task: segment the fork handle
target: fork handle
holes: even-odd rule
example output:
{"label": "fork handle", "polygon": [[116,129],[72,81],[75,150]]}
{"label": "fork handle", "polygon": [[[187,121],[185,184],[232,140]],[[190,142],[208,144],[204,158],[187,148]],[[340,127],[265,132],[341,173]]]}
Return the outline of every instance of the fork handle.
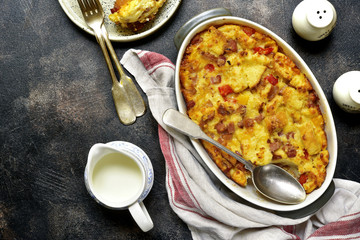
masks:
{"label": "fork handle", "polygon": [[108,53],[102,33],[101,29],[98,30],[94,29],[95,36],[100,46],[102,51],[109,70],[113,84],[113,89],[114,89],[114,85],[120,85],[116,87],[117,94],[114,94],[114,90],[113,92],[114,103],[116,108],[117,113],[121,122],[126,125],[132,124],[135,120],[136,116],[132,107],[129,100],[128,95],[124,89],[119,83],[116,76]]}
{"label": "fork handle", "polygon": [[133,107],[136,116],[141,116],[145,113],[146,107],[145,108],[145,103],[140,93],[133,82],[130,77],[127,76],[122,67],[113,47],[110,40],[109,41],[108,33],[106,29],[104,23],[102,26],[102,34],[104,38],[105,42],[110,53],[111,58],[112,58],[119,73],[120,79],[120,83],[123,84],[128,94],[129,99]]}

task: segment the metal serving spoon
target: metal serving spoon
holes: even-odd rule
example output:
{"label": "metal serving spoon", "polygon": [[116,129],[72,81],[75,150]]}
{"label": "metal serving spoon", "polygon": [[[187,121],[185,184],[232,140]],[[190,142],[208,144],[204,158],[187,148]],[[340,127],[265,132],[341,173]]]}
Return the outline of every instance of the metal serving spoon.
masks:
{"label": "metal serving spoon", "polygon": [[185,115],[173,109],[167,109],[163,115],[163,123],[168,126],[192,138],[205,140],[227,153],[245,165],[245,168],[251,172],[253,184],[257,190],[265,196],[277,202],[288,204],[297,204],[303,202],[306,197],[305,191],[301,184],[291,175],[283,169],[273,164],[270,164],[262,166],[256,166],[223,146],[222,145],[206,135],[197,124],[190,119]]}

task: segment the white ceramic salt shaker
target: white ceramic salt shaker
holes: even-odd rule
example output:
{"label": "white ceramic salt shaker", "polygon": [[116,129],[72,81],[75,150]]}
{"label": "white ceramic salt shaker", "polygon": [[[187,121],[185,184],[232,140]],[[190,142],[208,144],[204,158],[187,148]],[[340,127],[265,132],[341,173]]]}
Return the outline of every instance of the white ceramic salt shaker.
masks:
{"label": "white ceramic salt shaker", "polygon": [[351,71],[346,73],[345,73],[338,78],[335,83],[333,87],[333,96],[335,101],[344,111],[352,113],[360,113],[360,71]]}
{"label": "white ceramic salt shaker", "polygon": [[292,20],[292,24],[294,29],[299,36],[307,40],[312,41],[317,41],[322,39],[328,36],[331,32],[335,26],[337,18],[336,11],[332,4],[326,0],[304,0],[298,4],[293,13]]}

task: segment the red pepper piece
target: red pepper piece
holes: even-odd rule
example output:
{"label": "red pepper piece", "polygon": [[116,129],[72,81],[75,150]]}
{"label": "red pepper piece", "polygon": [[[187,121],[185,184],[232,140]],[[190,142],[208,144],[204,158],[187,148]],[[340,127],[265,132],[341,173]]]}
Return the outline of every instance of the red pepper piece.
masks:
{"label": "red pepper piece", "polygon": [[233,88],[232,90],[231,86],[227,85],[223,85],[223,86],[218,87],[220,93],[222,97],[226,97],[228,94],[233,93]]}
{"label": "red pepper piece", "polygon": [[212,64],[208,64],[204,67],[205,69],[206,70],[210,72],[214,71],[215,69],[214,65]]}
{"label": "red pepper piece", "polygon": [[273,48],[269,47],[270,48],[265,48],[265,49],[261,47],[256,47],[253,49],[255,54],[256,53],[267,55],[270,54],[273,50]]}
{"label": "red pepper piece", "polygon": [[244,27],[243,30],[248,36],[250,36],[254,34],[255,33],[255,29],[248,27]]}
{"label": "red pepper piece", "polygon": [[298,180],[301,185],[302,185],[307,182],[308,177],[305,173],[303,174],[299,177],[299,180]]}
{"label": "red pepper piece", "polygon": [[267,76],[264,78],[266,80],[271,84],[275,86],[278,82],[278,79],[276,78],[271,74]]}

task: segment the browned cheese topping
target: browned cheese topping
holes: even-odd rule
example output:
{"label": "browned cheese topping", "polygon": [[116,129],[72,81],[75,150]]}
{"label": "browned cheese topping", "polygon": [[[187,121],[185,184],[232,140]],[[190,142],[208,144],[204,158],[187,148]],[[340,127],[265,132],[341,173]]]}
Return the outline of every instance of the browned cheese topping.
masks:
{"label": "browned cheese topping", "polygon": [[[180,68],[181,89],[187,106],[187,115],[199,125],[207,135],[241,156],[256,165],[276,164],[284,168],[296,177],[308,193],[321,186],[326,176],[326,168],[329,158],[326,134],[324,130],[324,119],[320,110],[317,96],[306,76],[299,69],[292,60],[282,53],[277,44],[273,39],[250,28],[236,25],[213,26],[195,36],[187,47]],[[227,154],[207,142],[202,142],[205,148],[213,160],[226,176],[242,186],[246,186],[250,174],[243,165]]]}

